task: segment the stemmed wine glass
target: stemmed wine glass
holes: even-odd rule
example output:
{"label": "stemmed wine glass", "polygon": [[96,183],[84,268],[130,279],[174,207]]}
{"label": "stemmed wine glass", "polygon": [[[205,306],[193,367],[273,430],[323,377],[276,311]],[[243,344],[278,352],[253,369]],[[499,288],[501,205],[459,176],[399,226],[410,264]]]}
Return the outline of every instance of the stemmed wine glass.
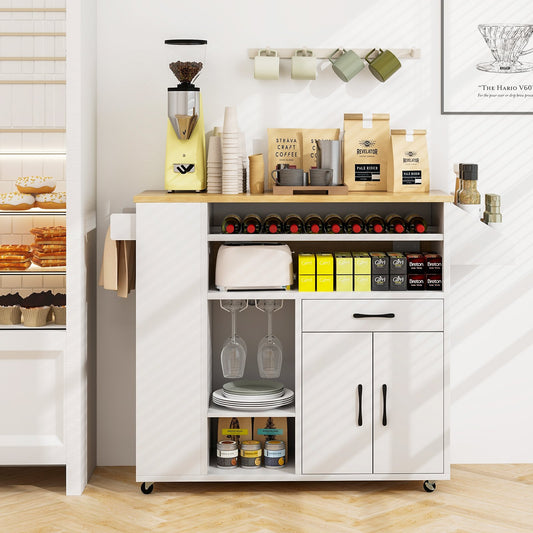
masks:
{"label": "stemmed wine glass", "polygon": [[231,313],[231,319],[232,323],[231,336],[225,341],[221,351],[221,364],[224,378],[242,378],[244,373],[247,352],[247,348],[243,339],[236,334],[236,313],[242,311],[248,307],[248,300],[222,300],[220,303],[221,308]]}
{"label": "stemmed wine glass", "polygon": [[261,378],[277,378],[280,376],[282,364],[282,349],[281,340],[272,334],[272,313],[282,308],[283,304],[282,300],[256,300],[256,307],[267,313],[267,335],[260,340],[258,347],[257,358],[259,373]]}

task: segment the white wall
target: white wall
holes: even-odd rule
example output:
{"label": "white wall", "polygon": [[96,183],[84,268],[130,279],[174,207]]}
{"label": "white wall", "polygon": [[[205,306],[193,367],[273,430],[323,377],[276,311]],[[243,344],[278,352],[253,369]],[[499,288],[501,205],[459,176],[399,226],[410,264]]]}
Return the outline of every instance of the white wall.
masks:
{"label": "white wall", "polygon": [[[240,0],[181,2],[172,0],[98,0],[98,247],[101,252],[109,214],[133,206],[132,196],[144,189],[162,189],[166,123],[166,89],[173,81],[167,66],[170,53],[162,43],[166,38],[204,38],[209,40],[207,66],[199,82],[204,100],[206,130],[221,124],[225,105],[237,105],[241,127],[247,134],[249,153],[266,150],[266,127],[342,127],[343,112],[390,112],[392,127],[429,129],[433,188],[452,190],[454,181],[451,169],[454,162],[479,162],[481,190],[502,193],[506,238],[521,240],[520,258],[507,266],[455,268],[453,273],[452,312],[452,462],[533,462],[532,387],[528,386],[533,372],[533,327],[530,319],[533,219],[529,216],[533,155],[531,139],[523,133],[531,126],[531,117],[440,116],[440,5],[436,0],[391,0],[273,1],[263,3]],[[134,374],[134,299],[122,300],[100,288],[98,298],[98,465],[134,464]],[[347,85],[339,81],[324,61],[315,82],[291,81],[288,62],[283,62],[280,81],[259,82],[252,78],[253,62],[247,59],[247,47],[274,47],[419,47],[423,54],[420,61],[405,61],[401,72],[382,85],[365,70]]]}

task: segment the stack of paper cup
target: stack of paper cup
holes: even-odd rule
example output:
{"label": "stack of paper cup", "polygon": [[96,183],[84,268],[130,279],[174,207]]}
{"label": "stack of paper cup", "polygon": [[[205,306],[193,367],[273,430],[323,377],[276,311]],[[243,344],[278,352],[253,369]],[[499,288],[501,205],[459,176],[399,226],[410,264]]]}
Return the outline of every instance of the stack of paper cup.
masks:
{"label": "stack of paper cup", "polygon": [[222,193],[222,140],[220,136],[212,135],[209,140],[207,163],[207,193]]}
{"label": "stack of paper cup", "polygon": [[243,192],[242,183],[242,167],[242,151],[241,134],[238,123],[236,110],[235,107],[226,107],[225,110],[222,141],[222,194],[238,194]]}

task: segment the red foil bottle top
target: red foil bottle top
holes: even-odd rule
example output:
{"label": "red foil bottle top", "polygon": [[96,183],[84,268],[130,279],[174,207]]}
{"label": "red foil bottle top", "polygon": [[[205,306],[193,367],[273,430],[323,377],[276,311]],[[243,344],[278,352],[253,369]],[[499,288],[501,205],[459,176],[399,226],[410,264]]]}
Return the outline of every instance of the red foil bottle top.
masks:
{"label": "red foil bottle top", "polygon": [[251,233],[255,233],[255,225],[253,224],[248,224],[247,228],[247,232],[251,234]]}
{"label": "red foil bottle top", "polygon": [[375,233],[381,233],[383,230],[383,226],[380,224],[376,224],[375,223],[374,228]]}
{"label": "red foil bottle top", "polygon": [[331,228],[332,232],[335,233],[339,233],[341,228],[340,228],[339,224],[333,224]]}
{"label": "red foil bottle top", "polygon": [[357,224],[353,224],[352,229],[354,233],[359,233],[363,230],[362,229],[361,225]]}
{"label": "red foil bottle top", "polygon": [[396,224],[394,228],[395,232],[398,233],[403,233],[405,228],[404,227],[402,224]]}
{"label": "red foil bottle top", "polygon": [[313,233],[317,233],[319,232],[319,228],[318,224],[313,224],[311,227],[311,232]]}
{"label": "red foil bottle top", "polygon": [[297,233],[298,231],[298,225],[296,224],[291,224],[290,228],[289,228],[291,233]]}
{"label": "red foil bottle top", "polygon": [[228,224],[226,227],[226,233],[234,233],[235,229],[234,225],[232,224]]}
{"label": "red foil bottle top", "polygon": [[277,225],[275,224],[271,224],[269,227],[269,232],[273,234],[277,233]]}
{"label": "red foil bottle top", "polygon": [[418,233],[423,233],[425,230],[425,228],[423,224],[419,223],[415,226],[415,231]]}

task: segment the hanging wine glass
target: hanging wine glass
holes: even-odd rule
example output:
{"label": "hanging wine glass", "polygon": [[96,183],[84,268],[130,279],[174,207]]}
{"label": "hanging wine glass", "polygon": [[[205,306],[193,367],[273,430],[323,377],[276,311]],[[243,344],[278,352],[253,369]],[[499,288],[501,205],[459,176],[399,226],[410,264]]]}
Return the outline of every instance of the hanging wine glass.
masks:
{"label": "hanging wine glass", "polygon": [[225,341],[221,351],[221,365],[224,378],[242,378],[244,373],[247,352],[247,348],[243,339],[236,334],[236,313],[242,311],[247,308],[248,304],[247,300],[224,300],[220,302],[221,308],[231,313],[231,336]]}
{"label": "hanging wine glass", "polygon": [[282,300],[257,300],[256,303],[257,308],[267,313],[267,335],[260,340],[258,347],[257,358],[259,373],[261,378],[279,378],[281,371],[283,357],[282,354],[282,344],[278,337],[272,335],[272,313],[282,308],[283,304]]}

